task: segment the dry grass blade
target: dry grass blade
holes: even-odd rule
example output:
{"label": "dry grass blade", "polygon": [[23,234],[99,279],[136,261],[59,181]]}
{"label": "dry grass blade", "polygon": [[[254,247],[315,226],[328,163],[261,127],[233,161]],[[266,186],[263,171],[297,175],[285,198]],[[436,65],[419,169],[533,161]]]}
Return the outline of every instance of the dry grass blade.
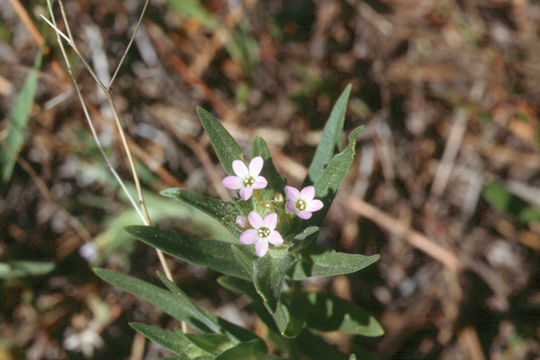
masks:
{"label": "dry grass blade", "polygon": [[[122,126],[120,120],[117,109],[113,101],[110,89],[103,84],[81,54],[76,45],[72,34],[62,1],[59,2],[61,12],[66,28],[68,34],[67,36],[58,30],[54,16],[51,0],[48,0],[47,3],[52,22],[50,24],[56,32],[58,42],[67,67],[78,97],[82,106],[93,137],[108,167],[137,212],[145,225],[151,225],[151,221],[146,206],[138,175],[128,143]],[[103,148],[98,137],[76,80],[74,77],[66,51],[61,40],[61,36],[65,39],[78,56],[86,68],[105,93],[113,114],[132,173],[139,199],[137,204],[128,192],[124,183],[114,169]],[[172,275],[163,254],[160,250],[156,249],[159,258],[166,276],[172,281]],[[129,51],[129,45],[125,51]],[[136,34],[134,33],[132,39]]]}

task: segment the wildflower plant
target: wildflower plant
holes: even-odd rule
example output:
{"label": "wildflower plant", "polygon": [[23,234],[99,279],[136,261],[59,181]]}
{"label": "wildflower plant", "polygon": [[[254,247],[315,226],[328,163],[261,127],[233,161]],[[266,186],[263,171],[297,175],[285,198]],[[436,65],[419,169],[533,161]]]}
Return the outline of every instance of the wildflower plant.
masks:
{"label": "wildflower plant", "polygon": [[[174,188],[163,190],[162,195],[181,201],[211,216],[220,223],[226,236],[218,240],[198,237],[148,226],[128,226],[125,231],[138,239],[168,254],[188,262],[208,268],[223,274],[218,280],[220,285],[236,293],[248,295],[252,302],[252,309],[267,326],[268,338],[264,340],[254,333],[230,322],[197,305],[178,287],[164,275],[158,274],[166,289],[129,276],[103,269],[94,269],[97,275],[116,286],[148,301],[193,328],[199,329],[197,333],[165,330],[139,323],[130,324],[134,329],[177,355],[171,359],[225,360],[260,359],[315,359],[328,360],[353,359],[317,336],[319,332],[336,331],[354,335],[379,336],[384,332],[377,321],[354,303],[323,293],[304,291],[301,281],[312,277],[325,277],[354,273],[378,261],[379,255],[368,256],[343,253],[322,248],[315,241],[324,218],[341,183],[353,161],[357,135],[363,129],[359,128],[349,133],[347,145],[339,153],[350,86],[348,86],[336,102],[328,120],[302,188],[298,189],[288,185],[275,168],[268,146],[261,137],[255,136],[251,145],[250,162],[246,158],[240,146],[214,116],[202,108],[197,110],[201,122],[227,175],[222,182],[223,186],[239,193],[230,203],[183,189]],[[272,344],[273,354],[268,353],[268,343]]]}

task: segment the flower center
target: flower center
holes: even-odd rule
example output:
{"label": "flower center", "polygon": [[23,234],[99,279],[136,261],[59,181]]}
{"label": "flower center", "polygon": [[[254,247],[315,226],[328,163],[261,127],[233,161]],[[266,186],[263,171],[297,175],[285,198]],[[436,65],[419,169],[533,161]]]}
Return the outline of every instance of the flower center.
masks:
{"label": "flower center", "polygon": [[302,199],[298,199],[295,205],[298,211],[304,211],[306,208],[306,202]]}
{"label": "flower center", "polygon": [[257,232],[259,238],[265,238],[269,236],[271,232],[271,230],[266,227],[260,227]]}
{"label": "flower center", "polygon": [[255,183],[255,179],[251,176],[248,176],[244,178],[243,183],[244,187],[249,187],[253,185]]}

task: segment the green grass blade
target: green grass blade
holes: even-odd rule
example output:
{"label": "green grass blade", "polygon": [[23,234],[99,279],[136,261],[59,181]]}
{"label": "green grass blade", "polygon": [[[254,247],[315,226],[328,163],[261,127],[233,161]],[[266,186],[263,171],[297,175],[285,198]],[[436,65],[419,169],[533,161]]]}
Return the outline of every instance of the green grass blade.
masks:
{"label": "green grass blade", "polygon": [[[17,157],[23,143],[24,131],[27,126],[33,104],[38,83],[38,75],[37,71],[33,71],[27,77],[15,101],[15,104],[12,110],[7,128],[7,136],[2,142],[0,149],[0,193],[4,192],[8,182],[10,180]],[[38,70],[42,67],[43,49],[41,47],[34,61],[34,69]]]}

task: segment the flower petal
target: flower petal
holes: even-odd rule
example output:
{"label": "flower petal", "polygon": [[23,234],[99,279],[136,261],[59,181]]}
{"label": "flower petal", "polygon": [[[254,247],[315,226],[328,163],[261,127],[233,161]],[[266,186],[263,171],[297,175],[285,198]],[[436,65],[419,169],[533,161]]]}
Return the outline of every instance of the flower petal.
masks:
{"label": "flower petal", "polygon": [[242,179],[236,176],[227,176],[222,180],[222,184],[225,188],[232,189],[238,189],[242,187]]}
{"label": "flower petal", "polygon": [[249,171],[246,165],[243,161],[239,160],[234,160],[232,164],[233,169],[236,175],[242,178],[249,176]]}
{"label": "flower petal", "polygon": [[264,226],[271,230],[274,230],[277,224],[278,217],[276,213],[271,213],[264,218]]}
{"label": "flower petal", "polygon": [[268,239],[269,242],[274,245],[279,245],[283,243],[284,241],[281,235],[278,231],[272,231]]}
{"label": "flower petal", "polygon": [[306,201],[307,202],[308,202],[314,198],[315,194],[315,190],[314,186],[308,186],[304,188],[303,188],[300,193],[300,197]]}
{"label": "flower petal", "polygon": [[264,226],[264,221],[260,215],[256,212],[255,211],[251,211],[248,216],[249,223],[256,229],[260,228],[260,227]]}
{"label": "flower petal", "polygon": [[306,210],[304,211],[299,211],[297,214],[299,218],[306,220],[312,217],[312,213],[310,211],[306,211]]}
{"label": "flower petal", "polygon": [[300,194],[299,190],[291,186],[285,186],[285,191],[287,198],[293,202],[296,202],[300,196]]}
{"label": "flower petal", "polygon": [[320,210],[324,205],[322,201],[317,199],[315,199],[309,202],[308,203],[306,209],[307,211],[314,212]]}
{"label": "flower petal", "polygon": [[268,183],[266,179],[265,178],[261,176],[257,176],[253,185],[252,184],[252,188],[257,189],[261,189],[266,187]]}
{"label": "flower petal", "polygon": [[247,225],[247,221],[246,217],[240,215],[236,217],[236,224],[242,228],[245,228]]}
{"label": "flower petal", "polygon": [[298,212],[295,207],[293,202],[292,201],[288,201],[287,203],[286,201],[285,208],[292,213],[296,213],[295,214]]}
{"label": "flower petal", "polygon": [[245,188],[241,188],[239,192],[241,199],[245,201],[249,199],[252,195],[253,191],[253,188],[249,187],[243,187]]}
{"label": "flower petal", "polygon": [[253,229],[248,229],[241,234],[239,240],[243,243],[247,245],[255,243],[258,239],[257,232],[257,230]]}
{"label": "flower petal", "polygon": [[259,239],[256,243],[255,248],[256,246],[256,254],[260,257],[262,257],[267,253],[269,245],[268,246],[268,241],[265,239]]}
{"label": "flower petal", "polygon": [[262,169],[263,165],[263,158],[260,156],[256,156],[258,157],[253,158],[250,163],[249,166],[249,174],[253,177],[255,177],[259,175]]}

